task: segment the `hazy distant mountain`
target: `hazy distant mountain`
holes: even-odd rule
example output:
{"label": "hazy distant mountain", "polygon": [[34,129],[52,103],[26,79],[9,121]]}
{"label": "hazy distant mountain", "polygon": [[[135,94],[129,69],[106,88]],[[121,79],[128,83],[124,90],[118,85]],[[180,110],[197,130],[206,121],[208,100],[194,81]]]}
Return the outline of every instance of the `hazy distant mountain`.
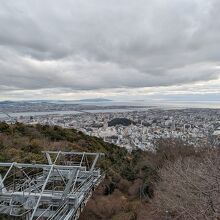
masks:
{"label": "hazy distant mountain", "polygon": [[16,102],[13,101],[0,101],[0,104],[12,104]]}
{"label": "hazy distant mountain", "polygon": [[100,98],[96,98],[94,99],[83,99],[78,101],[81,102],[106,102],[111,101],[113,100]]}
{"label": "hazy distant mountain", "polygon": [[14,101],[7,100],[5,101],[0,101],[0,104],[6,104],[23,103],[59,103],[76,102],[104,102],[113,101],[109,99],[100,98],[96,98],[94,99],[88,99],[74,100],[68,101],[70,100],[30,100]]}

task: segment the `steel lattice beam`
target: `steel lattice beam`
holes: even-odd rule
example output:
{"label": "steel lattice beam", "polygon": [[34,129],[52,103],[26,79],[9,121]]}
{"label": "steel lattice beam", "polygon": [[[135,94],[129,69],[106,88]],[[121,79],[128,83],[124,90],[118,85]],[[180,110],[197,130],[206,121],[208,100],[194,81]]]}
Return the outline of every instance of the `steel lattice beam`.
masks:
{"label": "steel lattice beam", "polygon": [[[100,182],[103,176],[100,171],[101,170],[95,168],[98,159],[105,154],[100,153],[49,151],[44,152],[49,164],[29,164],[12,162],[14,163],[0,163],[0,168],[7,169],[4,176],[0,174],[0,213],[15,216],[24,216],[28,220],[49,219],[63,219],[68,220],[74,218],[76,219],[78,215],[77,212],[86,202],[94,189]],[[74,161],[71,159],[78,159],[78,161]],[[78,165],[72,165],[72,163],[76,163]],[[90,163],[90,167],[88,164],[88,159]]]}

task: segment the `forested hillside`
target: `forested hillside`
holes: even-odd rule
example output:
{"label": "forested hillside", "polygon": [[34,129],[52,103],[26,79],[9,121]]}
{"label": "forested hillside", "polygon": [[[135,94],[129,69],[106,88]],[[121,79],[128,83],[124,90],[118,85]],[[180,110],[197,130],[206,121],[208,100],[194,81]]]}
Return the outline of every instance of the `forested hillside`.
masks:
{"label": "forested hillside", "polygon": [[162,219],[168,214],[170,218],[179,216],[179,219],[198,219],[212,219],[219,215],[219,189],[220,177],[218,173],[220,166],[218,158],[219,153],[217,149],[210,149],[202,148],[198,150],[179,141],[175,140],[158,141],[157,152],[143,152],[139,150],[128,153],[125,149],[115,145],[106,143],[102,140],[98,138],[85,135],[73,129],[65,129],[55,126],[53,127],[40,125],[32,126],[17,123],[14,125],[9,125],[5,123],[0,123],[0,161],[3,162],[13,161],[30,163],[35,162],[44,162],[44,158],[41,153],[42,150],[53,150],[72,151],[70,150],[97,152],[103,152],[107,156],[98,164],[106,174],[106,178],[94,193],[83,212],[80,218],[82,220],[131,220]]}
{"label": "forested hillside", "polygon": [[133,123],[134,125],[134,122],[129,119],[125,118],[116,118],[112,119],[112,120],[108,122],[108,125],[109,127],[114,126],[120,125],[127,126],[131,125]]}

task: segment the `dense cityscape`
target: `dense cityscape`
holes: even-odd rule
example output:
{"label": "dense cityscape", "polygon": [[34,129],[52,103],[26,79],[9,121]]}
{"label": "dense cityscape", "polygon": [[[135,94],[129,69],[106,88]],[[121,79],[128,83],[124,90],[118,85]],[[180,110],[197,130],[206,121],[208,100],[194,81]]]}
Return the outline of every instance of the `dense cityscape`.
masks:
{"label": "dense cityscape", "polygon": [[[172,138],[181,140],[196,147],[208,145],[217,146],[219,145],[220,129],[220,110],[216,109],[165,109],[149,107],[150,108],[140,108],[137,110],[127,107],[119,109],[112,106],[107,109],[95,110],[80,112],[73,112],[62,114],[62,112],[51,114],[51,111],[47,114],[31,115],[31,113],[27,115],[21,113],[16,117],[5,116],[0,120],[5,120],[9,123],[13,123],[16,121],[28,124],[33,124],[56,125],[66,128],[74,128],[88,135],[102,138],[107,142],[116,144],[119,146],[124,147],[129,151],[136,149],[149,150],[154,151],[156,142],[161,139],[165,139]],[[58,110],[66,108],[65,106],[59,105]],[[92,109],[96,109],[97,107],[92,106]],[[78,109],[83,109],[84,107],[78,107]],[[51,110],[51,105],[49,105],[49,109]]]}

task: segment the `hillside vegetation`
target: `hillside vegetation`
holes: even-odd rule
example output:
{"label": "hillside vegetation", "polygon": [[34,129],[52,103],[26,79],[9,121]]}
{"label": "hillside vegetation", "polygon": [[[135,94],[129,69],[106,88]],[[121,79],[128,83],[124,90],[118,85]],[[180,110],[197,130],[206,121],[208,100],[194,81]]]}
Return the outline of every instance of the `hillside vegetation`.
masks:
{"label": "hillside vegetation", "polygon": [[[88,136],[73,129],[65,129],[55,126],[37,125],[33,126],[17,123],[14,125],[9,125],[5,123],[0,123],[0,162],[6,162],[13,161],[30,163],[34,161],[39,162],[46,162],[41,153],[44,150],[55,150],[70,151],[75,150],[79,151],[102,152],[107,156],[98,164],[106,174],[106,178],[97,189],[81,215],[80,220],[130,220],[163,219],[167,214],[169,218],[188,219],[217,219],[220,210],[219,207],[220,177],[218,173],[220,166],[218,158],[219,152],[215,149],[208,149],[201,148],[199,151],[177,140],[158,141],[157,153],[145,152],[138,150],[128,153],[125,149],[115,145],[106,143],[102,139]],[[211,179],[208,175],[212,175]]]}
{"label": "hillside vegetation", "polygon": [[109,127],[114,126],[120,125],[127,126],[128,126],[132,124],[136,124],[131,120],[126,118],[116,118],[112,119],[112,120],[108,122],[108,126],[111,126]]}

